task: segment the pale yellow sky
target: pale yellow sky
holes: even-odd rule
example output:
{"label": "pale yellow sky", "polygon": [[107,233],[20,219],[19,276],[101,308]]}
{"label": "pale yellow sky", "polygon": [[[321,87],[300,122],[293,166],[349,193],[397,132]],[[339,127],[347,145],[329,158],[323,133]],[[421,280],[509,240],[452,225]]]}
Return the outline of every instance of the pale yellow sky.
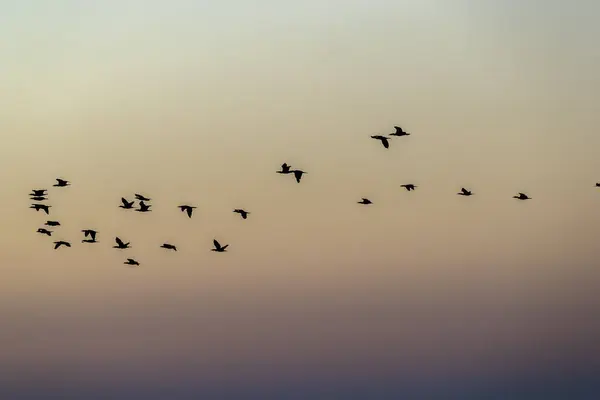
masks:
{"label": "pale yellow sky", "polygon": [[[462,373],[502,374],[502,368],[536,370],[536,354],[553,349],[558,366],[599,362],[597,319],[584,318],[600,307],[596,241],[600,234],[600,167],[598,126],[600,121],[600,51],[597,46],[599,6],[593,2],[489,1],[338,1],[295,4],[271,1],[226,3],[107,1],[93,6],[71,1],[36,7],[19,2],[0,5],[0,54],[0,130],[4,138],[0,151],[3,180],[0,239],[0,320],[0,372],[13,371],[13,382],[60,380],[62,372],[113,383],[132,373],[173,382],[194,373],[216,380],[286,379],[299,373],[319,379],[351,379],[367,370],[375,376]],[[52,238],[70,240],[74,248],[54,251],[50,239],[35,233],[47,217],[29,209],[28,190],[49,187],[52,218],[62,222]],[[153,212],[146,215],[119,209],[120,197],[139,192],[152,197]],[[369,135],[392,133],[394,124],[403,126],[412,136],[392,139],[388,151]],[[308,172],[300,184],[275,172],[283,161]],[[82,246],[80,229],[98,229],[100,244]],[[129,251],[112,250],[114,235],[133,243]],[[183,202],[199,206],[191,220],[176,207]],[[222,255],[210,251],[214,237],[231,247]],[[56,176],[71,180],[71,188],[51,188]],[[166,241],[178,245],[179,252],[170,254],[157,246]],[[231,211],[239,206],[252,212],[246,222]],[[522,203],[510,197],[523,190],[534,199]],[[122,264],[129,255],[142,263],[136,270]],[[464,185],[476,194],[469,198],[454,195]],[[417,191],[407,193],[399,184],[417,183]],[[367,208],[355,203],[366,196],[375,203]],[[574,340],[581,349],[569,351]]]}

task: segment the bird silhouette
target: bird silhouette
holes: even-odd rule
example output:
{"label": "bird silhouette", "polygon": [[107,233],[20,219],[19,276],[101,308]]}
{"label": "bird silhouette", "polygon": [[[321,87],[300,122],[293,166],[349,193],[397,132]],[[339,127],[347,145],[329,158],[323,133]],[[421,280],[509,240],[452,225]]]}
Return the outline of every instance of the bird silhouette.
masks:
{"label": "bird silhouette", "polygon": [[406,188],[405,189],[408,191],[415,190],[415,189],[417,186],[413,184],[404,184],[399,186]]}
{"label": "bird silhouette", "polygon": [[357,203],[360,204],[366,204],[364,205],[372,204],[372,203],[369,199],[365,198],[361,198],[363,199]]}
{"label": "bird silhouette", "polygon": [[98,243],[98,241],[94,239],[84,239],[83,238],[82,243]]}
{"label": "bird silhouette", "polygon": [[145,204],[143,200],[139,202],[139,206],[140,208],[135,210],[135,211],[140,212],[148,212],[152,211],[150,209],[151,205],[149,205]]}
{"label": "bird silhouette", "polygon": [[281,166],[281,170],[276,172],[280,174],[288,174],[292,172],[290,169],[292,167],[286,163],[283,163]]}
{"label": "bird silhouette", "polygon": [[400,127],[398,126],[394,126],[395,130],[395,132],[390,134],[390,136],[407,136],[411,134],[405,131]]}
{"label": "bird silhouette", "polygon": [[96,238],[97,231],[90,229],[85,229],[81,231],[84,233],[84,237],[91,237],[91,240],[95,242]]}
{"label": "bird silhouette", "polygon": [[462,189],[461,187],[461,192],[456,193],[459,195],[466,196],[471,196],[473,194],[472,191],[468,190],[463,187]]}
{"label": "bird silhouette", "polygon": [[129,202],[128,200],[123,197],[121,199],[122,205],[118,206],[121,208],[126,209],[132,209],[135,202],[136,201],[133,201]]}
{"label": "bird silhouette", "polygon": [[151,199],[139,194],[135,194],[135,198],[138,200],[143,201],[151,201]]}
{"label": "bird silhouette", "polygon": [[600,182],[599,182],[595,184],[595,187],[600,187]]}
{"label": "bird silhouette", "polygon": [[525,194],[520,192],[519,193],[519,194],[512,197],[520,200],[523,200],[532,199]]}
{"label": "bird silhouette", "polygon": [[234,209],[233,212],[235,213],[239,213],[243,219],[247,219],[247,215],[251,213],[242,209]]}
{"label": "bird silhouette", "polygon": [[129,247],[130,243],[131,242],[124,243],[119,237],[115,237],[115,242],[118,244],[115,246],[113,246],[113,248],[124,249],[131,248]]}
{"label": "bird silhouette", "polygon": [[32,189],[32,193],[29,194],[32,196],[45,196],[47,191],[47,189]]}
{"label": "bird silhouette", "polygon": [[49,214],[49,208],[53,206],[42,204],[32,204],[29,208],[35,209],[37,211],[42,210],[47,214]]}
{"label": "bird silhouette", "polygon": [[57,187],[65,187],[70,185],[70,183],[69,181],[58,178],[56,178],[57,183],[52,186]]}
{"label": "bird silhouette", "polygon": [[63,245],[67,247],[71,247],[71,244],[68,242],[64,241],[60,240],[62,241],[58,241],[54,242],[55,246],[54,247],[55,250],[59,248],[62,244]]}
{"label": "bird silhouette", "polygon": [[181,206],[177,206],[180,208],[181,212],[187,212],[188,217],[190,218],[192,217],[193,209],[198,208],[194,206],[184,205],[179,205]]}
{"label": "bird silhouette", "polygon": [[302,177],[303,174],[306,174],[306,172],[301,170],[294,170],[293,172],[297,183],[300,183],[300,181]]}
{"label": "bird silhouette", "polygon": [[43,228],[39,228],[37,231],[37,233],[46,234],[44,235],[51,236],[52,233],[53,232]]}
{"label": "bird silhouette", "polygon": [[59,226],[61,225],[59,221],[48,221],[44,224],[47,226]]}
{"label": "bird silhouette", "polygon": [[135,265],[139,266],[140,265],[138,261],[134,260],[135,259],[128,258],[127,261],[124,262],[124,264],[129,265],[133,265],[131,266]]}
{"label": "bird silhouette", "polygon": [[165,243],[160,246],[160,247],[165,249],[177,251],[177,247],[171,244]]}
{"label": "bird silhouette", "polygon": [[371,138],[375,139],[380,140],[383,145],[384,148],[389,148],[389,138],[386,137],[381,135],[372,135]]}
{"label": "bird silhouette", "polygon": [[33,196],[29,199],[35,201],[44,201],[49,200],[45,197],[41,196]]}
{"label": "bird silhouette", "polygon": [[219,252],[225,252],[227,247],[230,245],[228,244],[224,245],[226,246],[221,246],[219,242],[215,239],[213,240],[214,248],[210,250],[212,251]]}

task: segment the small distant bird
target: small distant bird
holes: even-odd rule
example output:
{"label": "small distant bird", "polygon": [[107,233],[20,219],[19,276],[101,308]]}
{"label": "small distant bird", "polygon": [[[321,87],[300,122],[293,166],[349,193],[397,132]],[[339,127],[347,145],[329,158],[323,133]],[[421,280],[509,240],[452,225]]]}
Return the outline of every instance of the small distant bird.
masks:
{"label": "small distant bird", "polygon": [[515,196],[512,197],[520,200],[523,200],[532,199],[525,194],[520,192],[519,193],[519,194]]}
{"label": "small distant bird", "polygon": [[151,199],[139,194],[135,194],[135,198],[138,200],[143,201],[151,201]]}
{"label": "small distant bird", "polygon": [[383,145],[385,149],[389,148],[389,138],[386,137],[381,135],[372,135],[371,138],[375,139],[380,140]]}
{"label": "small distant bird", "polygon": [[405,131],[400,127],[398,126],[394,126],[395,130],[395,132],[390,134],[390,136],[407,136],[411,134]]}
{"label": "small distant bird", "polygon": [[70,185],[70,183],[69,181],[58,178],[56,179],[57,183],[52,186],[56,187],[65,187]]}
{"label": "small distant bird", "polygon": [[115,246],[113,246],[113,248],[124,249],[131,248],[129,247],[130,243],[131,242],[124,243],[118,236],[117,238],[116,236],[115,241],[118,244]]}
{"label": "small distant bird", "polygon": [[47,189],[32,189],[32,193],[29,194],[32,196],[45,196],[47,191]]}
{"label": "small distant bird", "polygon": [[61,225],[59,221],[48,221],[44,224],[47,226],[59,226]]}
{"label": "small distant bird", "polygon": [[281,170],[275,172],[282,174],[288,174],[292,172],[290,169],[292,167],[286,163],[283,163],[281,166]]}
{"label": "small distant bird", "polygon": [[68,242],[64,241],[60,240],[62,241],[58,241],[54,242],[55,246],[54,247],[55,250],[59,248],[62,244],[63,245],[67,247],[71,247],[71,244]]}
{"label": "small distant bird", "polygon": [[53,206],[41,204],[32,204],[29,208],[35,209],[37,211],[42,210],[47,214],[49,214],[49,208]]}
{"label": "small distant bird", "polygon": [[365,198],[361,198],[363,199],[357,203],[360,204],[366,204],[364,205],[372,204],[372,203],[369,199]]}
{"label": "small distant bird", "polygon": [[297,183],[300,183],[300,181],[302,177],[303,174],[305,174],[307,173],[301,170],[294,170],[293,172]]}
{"label": "small distant bird", "polygon": [[40,196],[33,196],[29,199],[36,201],[46,201],[47,199],[46,197]]}
{"label": "small distant bird", "polygon": [[84,237],[91,237],[91,240],[95,242],[96,238],[97,231],[90,229],[86,229],[81,231],[84,233]]}
{"label": "small distant bird", "polygon": [[124,264],[129,265],[135,265],[139,266],[141,264],[135,260],[130,258],[129,257],[125,263],[124,261]]}
{"label": "small distant bird", "polygon": [[132,202],[126,201],[128,200],[122,197],[121,199],[122,205],[118,206],[121,208],[126,209],[132,209],[135,201],[130,201]]}
{"label": "small distant bird", "polygon": [[176,246],[166,243],[165,243],[160,246],[160,247],[166,249],[177,251],[177,250]]}
{"label": "small distant bird", "polygon": [[600,187],[600,182],[598,183],[597,184],[596,182],[595,187]]}
{"label": "small distant bird", "polygon": [[51,236],[52,233],[53,232],[43,228],[39,228],[37,231],[37,233],[46,234],[44,235]]}
{"label": "small distant bird", "polygon": [[181,212],[187,212],[188,217],[190,218],[192,217],[193,209],[198,208],[194,206],[184,205],[179,205],[181,206],[177,206],[180,208]]}
{"label": "small distant bird", "polygon": [[213,240],[214,248],[210,250],[212,251],[219,252],[225,252],[227,247],[230,245],[228,244],[224,245],[226,246],[221,246],[219,242],[215,239]]}
{"label": "small distant bird", "polygon": [[239,213],[243,219],[247,219],[247,215],[251,213],[241,209],[234,209],[233,212],[235,213]]}
{"label": "small distant bird", "polygon": [[94,239],[84,239],[83,238],[82,243],[97,243],[99,242]]}
{"label": "small distant bird", "polygon": [[467,196],[471,196],[473,194],[472,191],[470,191],[464,188],[461,188],[461,192],[457,193],[458,195]]}
{"label": "small distant bird", "polygon": [[406,188],[405,189],[408,191],[415,190],[415,189],[417,186],[413,184],[404,184],[399,186]]}
{"label": "small distant bird", "polygon": [[143,200],[139,203],[140,208],[135,210],[135,211],[142,212],[148,212],[152,211],[150,209],[151,205],[149,205],[145,204]]}

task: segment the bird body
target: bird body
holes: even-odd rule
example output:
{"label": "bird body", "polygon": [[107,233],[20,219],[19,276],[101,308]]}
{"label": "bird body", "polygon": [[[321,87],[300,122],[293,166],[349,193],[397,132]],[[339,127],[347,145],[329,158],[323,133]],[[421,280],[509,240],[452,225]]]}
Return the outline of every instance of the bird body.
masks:
{"label": "bird body", "polygon": [[230,245],[228,244],[224,245],[226,246],[221,246],[219,242],[215,239],[213,240],[214,248],[210,250],[212,251],[219,252],[225,252],[227,247]]}

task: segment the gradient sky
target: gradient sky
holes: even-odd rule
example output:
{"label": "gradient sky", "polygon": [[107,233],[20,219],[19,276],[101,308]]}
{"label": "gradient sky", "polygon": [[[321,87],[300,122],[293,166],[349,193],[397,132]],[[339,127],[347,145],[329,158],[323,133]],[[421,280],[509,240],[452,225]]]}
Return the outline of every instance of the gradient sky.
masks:
{"label": "gradient sky", "polygon": [[[74,398],[99,399],[340,399],[457,398],[514,399],[525,398],[598,399],[600,363],[600,274],[597,243],[600,236],[600,190],[593,187],[600,178],[600,48],[600,5],[597,1],[473,0],[185,1],[6,1],[0,2],[0,170],[2,174],[0,248],[0,397],[8,399]],[[50,187],[51,218],[63,222],[54,238],[73,241],[73,248],[54,251],[50,238],[34,233],[46,216],[29,209],[28,190]],[[119,209],[120,198],[137,192],[151,196],[154,212],[146,215]],[[388,151],[368,135],[390,132],[397,123],[414,135],[392,139]],[[301,183],[274,173],[284,161],[308,172]],[[100,244],[85,247],[80,242],[83,228],[98,229]],[[133,243],[125,253],[111,248],[115,234]],[[231,246],[226,254],[209,252],[214,237]],[[185,202],[199,206],[191,220],[175,207]],[[57,176],[74,182],[68,189],[51,188]],[[231,211],[239,206],[252,212],[245,222]],[[471,199],[454,195],[463,185],[475,191]],[[168,240],[181,250],[172,254],[157,247]],[[510,197],[522,190],[534,199],[522,203]],[[122,265],[128,255],[141,261],[138,269]],[[411,182],[420,187],[407,193],[398,185]],[[368,196],[375,204],[364,208],[355,202]]]}

